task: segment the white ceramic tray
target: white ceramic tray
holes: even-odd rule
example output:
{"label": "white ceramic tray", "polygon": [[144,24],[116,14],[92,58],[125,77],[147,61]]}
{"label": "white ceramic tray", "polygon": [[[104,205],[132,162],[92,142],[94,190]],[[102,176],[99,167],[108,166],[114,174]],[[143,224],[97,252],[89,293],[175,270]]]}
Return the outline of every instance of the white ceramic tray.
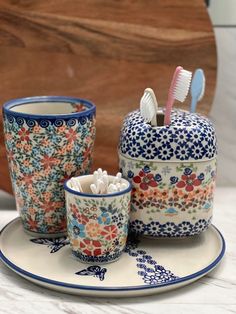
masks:
{"label": "white ceramic tray", "polygon": [[0,256],[3,262],[10,268],[21,276],[41,286],[63,292],[81,295],[111,297],[123,297],[145,295],[162,292],[181,287],[195,281],[209,272],[219,263],[225,253],[225,242],[220,232],[213,226],[199,236],[183,239],[154,239],[143,238],[138,240],[134,238],[129,240],[126,250],[118,261],[110,264],[102,265],[90,265],[80,263],[72,256],[67,238],[53,239],[34,239],[24,232],[19,217],[4,227],[1,233],[0,242]]}

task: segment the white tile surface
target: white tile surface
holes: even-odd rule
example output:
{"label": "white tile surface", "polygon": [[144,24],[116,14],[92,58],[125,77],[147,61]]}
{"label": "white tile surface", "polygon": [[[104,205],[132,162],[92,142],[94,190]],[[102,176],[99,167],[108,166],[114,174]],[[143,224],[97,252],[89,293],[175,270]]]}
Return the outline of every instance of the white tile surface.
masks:
{"label": "white tile surface", "polygon": [[[73,296],[59,293],[39,287],[23,279],[19,276],[15,274],[0,262],[0,314],[17,313],[23,314],[66,313],[70,314],[79,313],[99,313],[104,314],[109,313],[122,313],[127,314],[140,313],[177,314],[175,313],[208,314],[212,313],[217,314],[232,313],[236,311],[236,254],[235,250],[236,246],[236,235],[235,231],[236,213],[235,209],[236,197],[236,188],[217,188],[214,213],[214,224],[220,229],[224,236],[226,241],[227,249],[225,258],[219,266],[207,276],[192,284],[178,290],[148,297],[123,299],[99,299],[84,297]],[[17,215],[16,211],[12,210],[5,210],[2,208],[0,215],[0,228]],[[2,205],[4,201],[4,197],[0,196]]]}
{"label": "white tile surface", "polygon": [[213,25],[236,25],[236,1],[234,0],[210,0],[210,4],[208,9]]}
{"label": "white tile surface", "polygon": [[215,32],[217,44],[218,56],[218,75],[216,93],[210,116],[215,124],[217,133],[219,149],[218,176],[217,181],[218,185],[236,185],[236,88],[235,84],[236,80],[236,28],[215,28]]}

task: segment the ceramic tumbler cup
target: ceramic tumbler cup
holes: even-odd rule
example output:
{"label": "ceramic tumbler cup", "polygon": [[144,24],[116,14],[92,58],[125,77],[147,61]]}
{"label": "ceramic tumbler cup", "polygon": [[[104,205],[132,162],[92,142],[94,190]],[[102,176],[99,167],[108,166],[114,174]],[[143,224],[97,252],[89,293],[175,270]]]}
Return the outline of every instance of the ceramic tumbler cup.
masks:
{"label": "ceramic tumbler cup", "polygon": [[214,128],[210,120],[200,114],[194,114],[181,110],[173,110],[171,116],[171,124],[166,126],[154,127],[144,121],[139,110],[131,113],[125,118],[121,133],[119,151],[120,166],[123,176],[129,180],[133,186],[131,204],[131,230],[137,233],[153,237],[185,237],[198,234],[205,230],[211,223],[216,171],[216,136]]}
{"label": "ceramic tumbler cup", "polygon": [[64,181],[71,176],[88,173],[90,171],[91,159],[95,135],[95,105],[86,100],[75,98],[51,96],[32,97],[13,100],[4,104],[3,110],[5,141],[8,160],[13,189],[15,195],[17,208],[20,214],[24,229],[29,233],[34,236],[46,237],[59,236],[66,232],[66,216],[65,199],[63,185]]}
{"label": "ceramic tumbler cup", "polygon": [[[91,194],[90,185],[93,181],[93,175],[79,176],[76,180],[79,180],[84,192],[78,192],[72,189],[70,179],[64,183],[66,196],[67,216],[67,225],[68,235],[73,255],[82,262],[93,263],[109,263],[118,259],[121,255],[126,243],[128,230],[129,213],[130,209],[131,186],[129,182],[122,178],[122,182],[127,184],[127,189],[110,194]],[[110,181],[116,177],[109,176]]]}

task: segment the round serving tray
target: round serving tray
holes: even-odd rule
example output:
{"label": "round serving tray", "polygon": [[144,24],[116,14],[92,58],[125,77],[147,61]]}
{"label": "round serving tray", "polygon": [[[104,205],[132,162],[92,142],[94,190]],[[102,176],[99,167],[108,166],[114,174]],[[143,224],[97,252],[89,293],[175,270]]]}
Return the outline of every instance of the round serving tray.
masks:
{"label": "round serving tray", "polygon": [[84,264],[78,261],[72,256],[69,243],[66,237],[51,239],[33,238],[24,232],[20,219],[16,218],[2,229],[0,239],[0,257],[7,266],[21,276],[41,286],[62,292],[88,296],[117,297],[139,296],[162,292],[181,287],[195,281],[209,272],[221,261],[225,251],[225,242],[223,237],[216,227],[211,226],[199,236],[182,239],[155,239],[130,237],[124,253],[119,260],[113,263],[104,265],[94,265]]}

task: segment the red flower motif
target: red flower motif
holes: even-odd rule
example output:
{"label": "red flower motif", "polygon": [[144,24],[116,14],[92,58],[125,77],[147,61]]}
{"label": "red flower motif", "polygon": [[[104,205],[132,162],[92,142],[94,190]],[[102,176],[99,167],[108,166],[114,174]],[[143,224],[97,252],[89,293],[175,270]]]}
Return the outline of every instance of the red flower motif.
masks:
{"label": "red flower motif", "polygon": [[87,110],[86,109],[84,105],[79,103],[75,103],[77,104],[73,104],[74,112],[79,112]]}
{"label": "red flower motif", "polygon": [[65,230],[67,226],[67,222],[66,218],[63,218],[59,223],[59,230],[65,231],[63,230]]}
{"label": "red flower motif", "polygon": [[200,180],[196,178],[196,174],[193,173],[189,175],[182,175],[181,178],[182,180],[177,183],[176,186],[179,188],[185,188],[185,190],[189,192],[193,191],[193,190],[195,186],[199,186],[201,184],[201,180]]}
{"label": "red flower motif", "polygon": [[109,226],[105,226],[102,231],[101,234],[102,235],[104,236],[106,240],[110,240],[114,239],[117,235],[117,233],[118,231],[116,226],[114,225],[107,225]]}
{"label": "red flower motif", "polygon": [[29,174],[27,175],[25,175],[22,179],[23,182],[28,185],[32,185],[33,183],[33,175]]}
{"label": "red flower motif", "polygon": [[18,135],[20,136],[20,140],[23,141],[25,140],[28,141],[30,140],[29,135],[30,134],[29,130],[27,130],[23,127],[22,126],[21,130],[18,131]]}
{"label": "red flower motif", "polygon": [[48,212],[56,210],[57,206],[56,206],[55,202],[46,202],[41,204],[41,208],[46,212],[44,213],[48,213]]}
{"label": "red flower motif", "polygon": [[90,157],[91,153],[90,147],[87,147],[83,153],[84,160],[85,160]]}
{"label": "red flower motif", "polygon": [[36,221],[31,218],[29,218],[28,222],[30,230],[37,230],[37,221]]}
{"label": "red flower motif", "polygon": [[84,239],[84,240],[80,242],[80,247],[81,249],[86,255],[90,256],[94,256],[101,255],[102,251],[101,250],[101,246],[102,246],[100,241],[96,240],[94,240]]}
{"label": "red flower motif", "polygon": [[67,138],[69,143],[70,143],[76,140],[77,138],[77,132],[75,130],[71,129],[69,129],[68,133],[65,134],[66,138]]}
{"label": "red flower motif", "polygon": [[66,174],[58,181],[62,184],[67,180],[72,177],[71,176],[71,175]]}
{"label": "red flower motif", "polygon": [[14,155],[13,151],[8,151],[8,156],[9,162],[15,161],[14,160]]}
{"label": "red flower motif", "polygon": [[157,187],[158,184],[157,183],[154,178],[154,175],[150,173],[146,173],[142,170],[141,170],[138,175],[133,178],[134,183],[139,184],[141,189],[144,190],[148,190],[149,187]]}
{"label": "red flower motif", "polygon": [[58,159],[54,157],[50,157],[46,155],[42,158],[44,159],[41,159],[41,163],[43,164],[44,169],[51,168],[56,164],[58,163],[59,159]]}
{"label": "red flower motif", "polygon": [[73,214],[74,218],[76,218],[80,224],[86,225],[89,220],[89,218],[88,218],[84,215],[80,213],[76,205],[74,204],[70,204],[70,209]]}

